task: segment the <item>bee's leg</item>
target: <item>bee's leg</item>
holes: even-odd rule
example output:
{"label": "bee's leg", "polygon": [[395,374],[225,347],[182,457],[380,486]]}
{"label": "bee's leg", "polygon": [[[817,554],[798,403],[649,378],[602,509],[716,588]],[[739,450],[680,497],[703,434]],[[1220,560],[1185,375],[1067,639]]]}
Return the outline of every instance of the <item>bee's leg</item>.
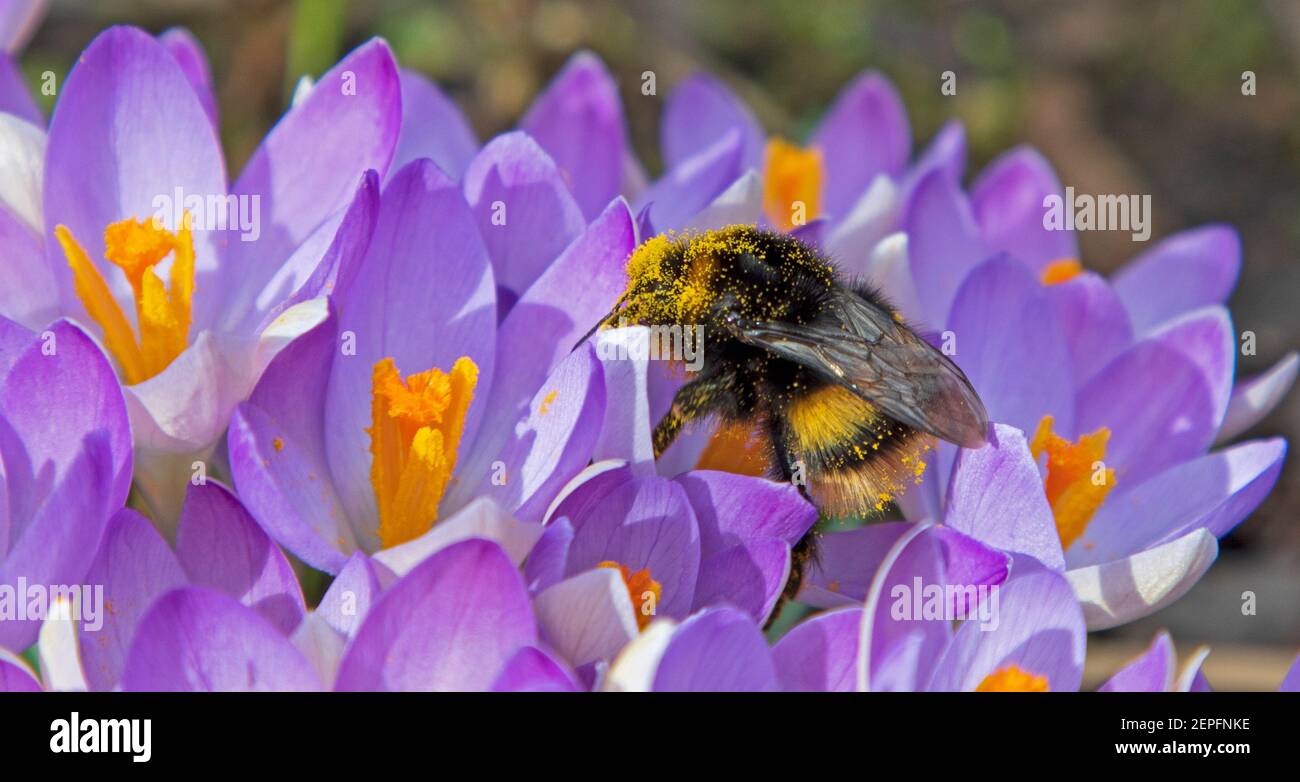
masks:
{"label": "bee's leg", "polygon": [[671,408],[657,424],[653,433],[654,456],[657,460],[675,440],[687,423],[715,411],[722,394],[731,383],[730,377],[722,373],[702,376],[682,386],[675,395]]}
{"label": "bee's leg", "polygon": [[[813,503],[808,490],[804,466],[789,446],[788,431],[784,421],[774,416],[768,423],[769,435],[775,455],[775,467],[782,481],[793,483],[804,498]],[[806,570],[815,563],[817,556],[817,532],[810,528],[792,549],[790,574],[785,587],[767,622],[768,627],[775,620],[787,603],[795,598],[801,586]]]}

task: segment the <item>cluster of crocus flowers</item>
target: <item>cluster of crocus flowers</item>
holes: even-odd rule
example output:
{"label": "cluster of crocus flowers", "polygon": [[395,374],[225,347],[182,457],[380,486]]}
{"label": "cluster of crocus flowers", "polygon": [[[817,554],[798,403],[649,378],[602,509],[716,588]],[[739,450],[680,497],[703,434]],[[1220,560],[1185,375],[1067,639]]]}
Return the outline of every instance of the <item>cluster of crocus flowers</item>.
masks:
{"label": "cluster of crocus flowers", "polygon": [[[188,33],[112,28],[93,41],[67,79],[48,127],[0,61],[0,157],[11,176],[0,191],[0,584],[98,584],[112,609],[93,623],[73,615],[0,622],[0,689],[183,690],[1073,690],[1081,686],[1087,631],[1140,618],[1180,597],[1214,560],[1218,539],[1246,517],[1277,481],[1286,443],[1272,438],[1210,450],[1262,418],[1294,381],[1294,356],[1259,378],[1235,385],[1233,326],[1224,305],[1241,261],[1235,233],[1217,225],[1169,237],[1109,280],[1085,270],[1072,233],[1045,231],[1032,206],[1061,187],[1043,159],[1027,149],[1005,155],[966,189],[962,126],[948,124],[916,158],[903,101],[885,78],[870,72],[848,84],[803,144],[768,135],[741,101],[710,76],[690,77],[665,98],[661,139],[665,171],[651,181],[630,148],[616,82],[593,54],[576,54],[511,131],[482,143],[453,103],[425,78],[399,68],[382,40],[364,44],[299,92],[235,183],[227,184],[206,57]],[[790,577],[795,547],[819,517],[796,487],[737,472],[706,425],[655,459],[650,432],[684,378],[648,356],[646,328],[611,329],[582,340],[625,288],[624,262],[639,244],[670,230],[701,230],[741,223],[794,232],[884,288],[912,322],[957,339],[954,353],[996,422],[980,450],[940,446],[921,482],[897,498],[904,518],[826,534],[795,599],[816,610],[776,639],[765,636]],[[1208,689],[1198,662],[1175,674],[1172,642],[1164,634],[1102,689]],[[153,197],[177,192],[261,204],[259,238],[221,232],[184,204],[158,216]],[[294,561],[332,578],[314,606],[303,596]]]}

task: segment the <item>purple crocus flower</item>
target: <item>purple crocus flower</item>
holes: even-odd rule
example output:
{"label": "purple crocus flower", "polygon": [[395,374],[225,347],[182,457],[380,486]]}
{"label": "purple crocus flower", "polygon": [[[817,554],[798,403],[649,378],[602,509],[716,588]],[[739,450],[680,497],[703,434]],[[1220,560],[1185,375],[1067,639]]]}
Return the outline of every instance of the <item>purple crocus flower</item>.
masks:
{"label": "purple crocus flower", "polygon": [[1195,653],[1180,672],[1177,667],[1177,658],[1173,643],[1167,632],[1161,631],[1156,636],[1146,651],[1120,669],[1098,689],[1103,692],[1198,692],[1209,691],[1209,686],[1200,667],[1209,652],[1208,648],[1203,647]]}
{"label": "purple crocus flower", "polygon": [[173,524],[194,462],[210,458],[235,405],[248,395],[265,365],[287,342],[323,319],[325,307],[314,299],[334,286],[336,268],[357,250],[341,227],[370,220],[378,191],[373,171],[382,176],[393,154],[400,122],[400,95],[395,63],[383,42],[371,41],[349,55],[320,80],[331,87],[316,90],[273,129],[234,185],[229,187],[214,124],[214,110],[202,51],[182,32],[154,38],[135,28],[115,27],[99,35],[83,53],[63,87],[49,130],[40,176],[40,211],[0,212],[0,231],[11,240],[5,274],[19,276],[23,298],[1,301],[4,313],[34,324],[62,312],[83,322],[101,341],[119,370],[135,437],[136,483],[156,522]]}
{"label": "purple crocus flower", "polygon": [[32,123],[41,123],[41,115],[23,80],[16,58],[34,31],[45,11],[47,0],[0,0],[0,113],[10,114]]}
{"label": "purple crocus flower", "polygon": [[698,612],[679,623],[671,618],[658,618],[618,655],[601,681],[601,688],[607,691],[642,692],[762,692],[778,690],[777,675],[771,652],[758,626],[748,613],[728,606],[718,606]]}

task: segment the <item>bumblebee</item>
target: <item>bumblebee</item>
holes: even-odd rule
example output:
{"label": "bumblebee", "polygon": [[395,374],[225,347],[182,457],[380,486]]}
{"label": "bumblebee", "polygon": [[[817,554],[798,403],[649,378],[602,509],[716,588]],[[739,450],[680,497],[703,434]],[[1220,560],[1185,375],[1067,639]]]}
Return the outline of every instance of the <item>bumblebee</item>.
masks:
{"label": "bumblebee", "polygon": [[[638,247],[627,261],[628,286],[609,314],[591,330],[619,325],[703,327],[703,362],[676,393],[669,412],[655,425],[653,444],[657,458],[690,422],[710,416],[760,432],[776,479],[795,483],[825,516],[836,517],[879,513],[911,483],[919,483],[926,466],[925,455],[939,438],[964,447],[978,447],[986,441],[987,416],[979,397],[959,367],[911,329],[879,293],[866,284],[848,284],[824,254],[789,235],[741,225],[700,234],[656,237]],[[805,565],[815,555],[815,534],[811,532],[795,547],[785,598],[797,593]]]}

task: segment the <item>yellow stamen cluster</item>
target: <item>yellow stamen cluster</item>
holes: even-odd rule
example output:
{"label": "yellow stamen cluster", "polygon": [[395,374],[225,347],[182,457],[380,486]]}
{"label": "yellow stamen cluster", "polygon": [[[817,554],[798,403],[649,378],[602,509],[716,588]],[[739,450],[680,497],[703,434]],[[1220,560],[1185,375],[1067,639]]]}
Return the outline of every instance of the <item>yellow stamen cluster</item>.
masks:
{"label": "yellow stamen cluster", "polygon": [[773,224],[783,230],[789,230],[796,225],[796,218],[800,216],[805,224],[819,215],[823,175],[823,164],[821,152],[814,148],[804,149],[778,138],[773,138],[768,143],[765,150],[763,185],[764,210]]}
{"label": "yellow stamen cluster", "polygon": [[1067,549],[1082,535],[1091,519],[1115,485],[1114,469],[1106,468],[1103,461],[1110,432],[1105,426],[1080,437],[1076,443],[1072,443],[1053,432],[1053,416],[1044,416],[1030,444],[1031,452],[1036,460],[1047,453],[1047,475],[1044,482],[1045,493],[1052,509],[1062,546]]}
{"label": "yellow stamen cluster", "polygon": [[992,673],[985,677],[976,688],[976,692],[1049,692],[1049,683],[1047,677],[1028,672],[1013,663]]}
{"label": "yellow stamen cluster", "polygon": [[1041,273],[1041,282],[1045,285],[1056,285],[1071,280],[1083,273],[1082,265],[1077,259],[1069,258],[1064,258],[1048,264]]}

